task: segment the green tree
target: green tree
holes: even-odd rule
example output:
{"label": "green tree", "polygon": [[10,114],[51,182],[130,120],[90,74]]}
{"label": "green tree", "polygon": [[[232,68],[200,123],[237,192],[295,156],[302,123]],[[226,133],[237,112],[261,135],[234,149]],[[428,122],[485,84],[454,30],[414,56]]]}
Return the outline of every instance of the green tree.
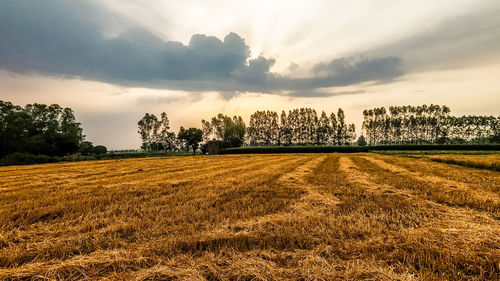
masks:
{"label": "green tree", "polygon": [[234,116],[232,120],[225,118],[224,121],[225,126],[224,135],[223,141],[229,143],[231,147],[237,147],[241,146],[244,142],[244,139],[246,130],[246,126],[241,116]]}
{"label": "green tree", "polygon": [[94,153],[94,147],[92,142],[88,141],[85,141],[80,145],[79,152],[82,155],[89,155],[93,153]]}
{"label": "green tree", "polygon": [[199,144],[203,139],[203,134],[202,130],[196,128],[192,128],[186,129],[185,128],[181,126],[178,134],[177,138],[182,141],[187,152],[189,152],[190,147],[193,151],[194,155],[196,151],[199,146]]}
{"label": "green tree", "polygon": [[203,140],[206,142],[210,140],[219,140],[223,141],[227,143],[232,147],[239,147],[244,143],[244,139],[246,131],[246,126],[241,116],[234,116],[232,119],[228,116],[222,114],[218,114],[217,116],[212,118],[210,122],[202,119],[202,124]]}
{"label": "green tree", "polygon": [[99,155],[103,155],[107,153],[107,148],[105,146],[101,145],[96,145],[98,146],[95,146],[93,150],[94,154]]}
{"label": "green tree", "polygon": [[165,151],[172,151],[177,149],[177,138],[175,133],[173,132],[167,132],[167,133],[163,140],[163,147]]}
{"label": "green tree", "polygon": [[157,126],[156,124],[158,121],[157,117],[153,114],[145,113],[144,117],[140,120],[137,122],[139,130],[138,131],[139,135],[140,134],[142,141],[142,148],[147,151],[151,151],[151,145],[154,143],[156,134],[157,134]]}
{"label": "green tree", "polygon": [[164,148],[168,137],[170,127],[169,126],[169,120],[167,114],[164,112],[161,113],[161,118],[156,125],[157,134],[154,139],[156,140],[154,141],[160,143]]}
{"label": "green tree", "polygon": [[159,120],[154,114],[146,113],[142,119],[138,121],[138,133],[140,134],[142,141],[142,148],[147,151],[152,151],[165,150],[168,145],[169,139],[172,135],[169,135],[169,120],[167,114],[163,111]]}
{"label": "green tree", "polygon": [[324,144],[328,143],[332,128],[331,128],[330,124],[330,120],[325,112],[324,111],[321,113],[321,117],[320,117],[318,122],[318,126],[316,130],[317,136],[317,144]]}
{"label": "green tree", "polygon": [[25,152],[33,154],[60,155],[61,156],[77,152],[85,137],[82,133],[80,123],[76,122],[73,112],[70,108],[63,108],[56,104],[49,105],[41,104],[29,104],[24,107],[16,106],[9,102],[0,101],[0,156],[16,152]]}
{"label": "green tree", "polygon": [[339,140],[338,135],[338,123],[336,115],[332,112],[330,116],[331,131],[330,138],[329,137],[330,142],[334,144],[338,144]]}
{"label": "green tree", "polygon": [[360,146],[366,146],[367,144],[366,140],[364,136],[365,135],[361,135],[358,139],[357,141],[357,145]]}
{"label": "green tree", "polygon": [[345,122],[345,116],[344,111],[340,108],[338,109],[337,118],[338,122],[337,129],[337,144],[340,145],[345,143],[347,132],[347,126]]}
{"label": "green tree", "polygon": [[214,130],[212,125],[211,122],[202,119],[201,123],[202,123],[203,140],[206,142],[210,140],[214,140],[215,138]]}
{"label": "green tree", "polygon": [[280,123],[279,133],[280,137],[280,144],[283,145],[290,145],[292,142],[292,130],[289,123],[288,118],[285,111],[283,110],[281,114]]}

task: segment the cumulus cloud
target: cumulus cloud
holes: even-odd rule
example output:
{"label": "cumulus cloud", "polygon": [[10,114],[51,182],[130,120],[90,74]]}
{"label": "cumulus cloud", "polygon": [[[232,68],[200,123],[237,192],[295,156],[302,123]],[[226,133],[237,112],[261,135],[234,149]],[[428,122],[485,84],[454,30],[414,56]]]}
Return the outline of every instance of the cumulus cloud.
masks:
{"label": "cumulus cloud", "polygon": [[87,15],[97,13],[97,7],[79,1],[71,2],[55,0],[41,1],[20,1],[3,1],[0,5],[1,14],[0,21],[2,28],[0,35],[0,65],[9,70],[24,72],[33,70],[46,73],[72,75],[113,82],[128,81],[142,81],[160,79],[172,80],[199,79],[209,77],[229,77],[233,71],[244,66],[250,51],[242,38],[234,33],[228,34],[223,41],[215,37],[198,34],[192,36],[188,46],[178,42],[162,40],[143,28],[135,27],[109,39],[103,32],[105,22],[86,21]]}
{"label": "cumulus cloud", "polygon": [[275,59],[271,59],[263,57],[264,56],[260,56],[254,59],[250,59],[247,66],[242,68],[235,72],[235,78],[244,83],[264,85],[268,83],[270,69],[275,62]]}
{"label": "cumulus cloud", "polygon": [[[267,92],[274,92],[306,90],[355,84],[370,81],[388,81],[404,74],[398,57],[362,58],[341,58],[313,66],[311,77],[295,78],[271,72],[275,59],[262,56],[251,58],[250,50],[244,39],[237,34],[230,33],[222,39],[202,34],[194,34],[187,45],[174,41],[165,41],[144,28],[136,27],[129,23],[116,25],[117,15],[100,7],[93,2],[77,0],[73,1],[52,0],[42,1],[17,0],[0,2],[0,67],[12,72],[25,73],[35,72],[52,75],[59,75],[106,82],[120,85],[198,91],[248,92],[252,91]],[[116,26],[123,29],[116,32]]]}

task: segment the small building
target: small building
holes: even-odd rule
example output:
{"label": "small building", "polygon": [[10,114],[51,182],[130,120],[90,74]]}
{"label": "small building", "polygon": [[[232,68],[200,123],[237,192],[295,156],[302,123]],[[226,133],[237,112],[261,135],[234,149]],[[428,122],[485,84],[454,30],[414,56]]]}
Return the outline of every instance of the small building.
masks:
{"label": "small building", "polygon": [[228,146],[229,145],[225,142],[218,140],[211,140],[206,143],[206,146],[208,154],[219,154],[219,151],[224,148],[227,148]]}

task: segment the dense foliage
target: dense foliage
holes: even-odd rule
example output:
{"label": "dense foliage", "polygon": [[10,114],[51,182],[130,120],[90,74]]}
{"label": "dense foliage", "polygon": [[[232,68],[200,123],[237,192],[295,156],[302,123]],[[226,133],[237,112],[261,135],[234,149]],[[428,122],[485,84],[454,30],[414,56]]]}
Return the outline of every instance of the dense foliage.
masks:
{"label": "dense foliage", "polygon": [[351,143],[355,138],[355,124],[345,124],[345,115],[343,110],[339,109],[337,115],[333,113],[329,116],[323,111],[319,117],[314,109],[308,108],[289,110],[288,116],[284,110],[279,117],[277,113],[273,111],[258,111],[251,115],[249,125],[247,131],[247,140],[250,145],[310,145],[314,144],[319,145],[332,144],[339,145]]}
{"label": "dense foliage", "polygon": [[363,127],[367,140],[370,145],[383,144],[422,144],[445,143],[475,143],[496,142],[500,141],[500,117],[486,116],[459,116],[461,117],[450,116],[450,110],[447,106],[431,105],[429,106],[425,105],[419,106],[395,106],[389,107],[389,112],[383,107],[363,111],[364,120]]}
{"label": "dense foliage", "polygon": [[[248,127],[240,116],[229,117],[223,114],[219,114],[211,119],[201,121],[202,133],[202,152],[206,152],[206,144],[211,141],[217,141],[230,148],[240,147],[244,144],[252,146],[294,146],[290,149],[277,149],[265,148],[261,151],[282,151],[299,152],[297,146],[338,146],[355,144],[359,146],[369,146],[374,149],[396,149],[386,145],[405,145],[400,149],[422,149],[422,146],[416,147],[411,145],[456,144],[484,144],[500,142],[500,119],[492,116],[464,116],[456,117],[450,115],[450,110],[447,106],[431,105],[420,106],[399,106],[389,107],[389,112],[383,107],[363,111],[364,120],[361,134],[356,142],[355,125],[346,123],[344,112],[340,107],[337,112],[329,115],[323,111],[319,116],[313,108],[303,108],[295,109],[279,114],[274,111],[256,111],[250,117]],[[143,140],[143,149],[150,151],[166,151],[185,149],[184,140],[179,139],[174,133],[168,131],[168,118],[164,112],[159,119],[152,114],[147,113],[139,122],[139,131]],[[247,148],[243,153],[260,152],[258,148]],[[325,152],[336,150],[332,148],[320,148],[316,150]]]}
{"label": "dense foliage", "polygon": [[92,155],[103,155],[107,153],[107,149],[105,146],[101,145],[94,146],[92,142],[86,141],[85,141],[81,143],[79,151],[80,154],[85,156]]}
{"label": "dense foliage", "polygon": [[217,116],[212,118],[210,121],[202,120],[203,141],[207,141],[216,140],[221,141],[227,144],[232,147],[238,147],[243,144],[245,140],[246,126],[241,116],[234,116],[232,119],[228,116],[222,114],[218,114]]}
{"label": "dense foliage", "polygon": [[188,152],[191,148],[194,153],[198,149],[199,145],[203,138],[203,133],[200,129],[194,128],[184,129],[184,127],[180,127],[180,129],[177,137],[178,139],[181,143],[181,147],[185,148],[187,152]]}
{"label": "dense foliage", "polygon": [[[251,115],[248,127],[240,116],[230,117],[221,113],[208,120],[202,120],[202,151],[205,151],[205,143],[212,141],[219,141],[229,147],[240,147],[245,143],[256,146],[265,145],[283,146],[296,145],[344,145],[352,143],[355,139],[355,124],[346,124],[344,111],[340,108],[336,114],[332,113],[329,117],[324,111],[319,117],[314,109],[308,108],[289,110],[288,116],[284,110],[279,117],[275,111],[258,111]],[[180,150],[186,148],[185,139],[181,139],[173,133],[168,131],[169,123],[166,113],[161,113],[161,118],[157,118],[154,114],[146,113],[144,117],[138,122],[139,130],[143,143],[142,148],[147,151],[165,151]],[[193,144],[188,147],[198,147],[199,143]]]}
{"label": "dense foliage", "polygon": [[142,119],[138,121],[138,132],[140,135],[142,140],[142,144],[141,148],[146,151],[166,151],[171,150],[178,147],[177,137],[176,137],[175,133],[167,131],[170,129],[169,122],[167,114],[164,111],[159,119],[153,114],[146,113]]}
{"label": "dense foliage", "polygon": [[0,101],[0,157],[15,153],[27,153],[37,155],[60,156],[74,153],[78,151],[84,139],[80,125],[75,119],[73,112],[70,108],[63,108],[56,104],[48,105],[35,103],[26,105],[25,107],[17,106],[9,102]]}

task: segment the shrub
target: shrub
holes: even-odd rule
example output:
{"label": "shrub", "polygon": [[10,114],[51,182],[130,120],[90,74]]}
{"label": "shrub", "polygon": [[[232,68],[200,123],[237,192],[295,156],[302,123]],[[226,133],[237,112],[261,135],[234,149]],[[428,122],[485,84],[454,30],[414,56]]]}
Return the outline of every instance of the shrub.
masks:
{"label": "shrub", "polygon": [[93,148],[93,152],[97,155],[102,155],[107,153],[107,148],[105,146],[101,145],[98,145]]}
{"label": "shrub", "polygon": [[15,165],[30,164],[51,163],[56,162],[58,161],[58,157],[49,156],[45,155],[35,155],[27,153],[15,152],[17,153],[13,153],[6,156],[0,160],[0,165]]}

